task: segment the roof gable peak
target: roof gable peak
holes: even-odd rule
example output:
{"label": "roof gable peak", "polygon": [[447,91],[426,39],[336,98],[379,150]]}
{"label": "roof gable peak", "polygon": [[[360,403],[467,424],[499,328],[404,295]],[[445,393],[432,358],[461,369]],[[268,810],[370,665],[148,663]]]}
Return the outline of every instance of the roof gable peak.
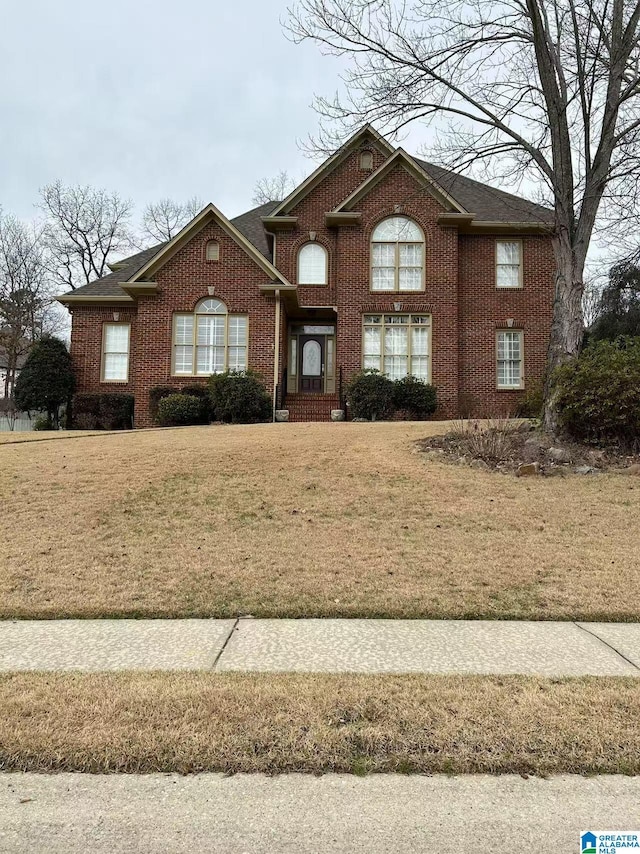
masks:
{"label": "roof gable peak", "polygon": [[350,210],[382,180],[396,165],[400,165],[404,168],[426,187],[426,188],[448,211],[458,213],[468,213],[464,207],[429,175],[412,156],[400,147],[375,170],[342,202],[334,209],[334,213],[345,212]]}
{"label": "roof gable peak", "polygon": [[272,217],[287,214],[296,204],[313,190],[325,176],[335,169],[346,157],[368,137],[373,145],[387,156],[392,155],[395,149],[384,137],[375,130],[371,124],[366,124],[355,133],[331,156],[326,160],[282,201],[271,214]]}

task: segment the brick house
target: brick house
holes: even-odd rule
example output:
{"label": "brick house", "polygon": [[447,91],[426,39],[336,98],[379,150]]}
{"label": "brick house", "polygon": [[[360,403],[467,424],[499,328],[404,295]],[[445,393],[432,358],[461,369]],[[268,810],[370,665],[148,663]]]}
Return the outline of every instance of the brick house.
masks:
{"label": "brick house", "polygon": [[59,298],[72,314],[71,350],[79,392],[126,391],[135,395],[135,425],[150,426],[149,393],[154,386],[204,383],[211,372],[249,367],[261,374],[277,408],[289,408],[291,420],[329,420],[331,410],[340,407],[343,385],[362,367],[379,369],[394,379],[410,373],[436,385],[440,417],[512,413],[527,388],[543,376],[552,315],[554,262],[551,241],[552,211],[415,158],[365,126],[284,200],[265,204],[230,221],[210,203],[171,240],[112,265],[110,274]]}

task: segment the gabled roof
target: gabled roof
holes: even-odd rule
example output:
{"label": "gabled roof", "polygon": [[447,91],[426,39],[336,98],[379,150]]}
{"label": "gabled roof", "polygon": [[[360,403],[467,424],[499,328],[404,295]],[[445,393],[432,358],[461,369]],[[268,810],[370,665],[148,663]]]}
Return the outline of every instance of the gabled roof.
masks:
{"label": "gabled roof", "polygon": [[271,212],[270,216],[276,216],[287,213],[302,199],[311,192],[314,187],[328,174],[343,162],[351,151],[368,139],[374,145],[386,155],[393,155],[394,149],[369,123],[358,131],[348,140],[330,157],[323,163]]}
{"label": "gabled roof", "polygon": [[[66,302],[75,302],[74,297],[98,300],[107,298],[125,302],[133,302],[132,298],[127,295],[120,285],[121,282],[129,281],[156,255],[165,247],[167,243],[160,243],[117,262],[118,270],[64,295],[59,301]],[[273,201],[259,206],[229,221],[267,260],[271,261],[267,239],[261,219],[262,216],[269,214],[279,202]],[[65,300],[69,296],[72,300]]]}
{"label": "gabled roof", "polygon": [[208,223],[214,221],[237,243],[272,280],[279,281],[286,286],[292,287],[282,273],[275,268],[271,262],[245,236],[213,203],[209,203],[188,223],[170,240],[165,244],[126,281],[122,280],[126,290],[126,285],[144,281],[146,277],[151,276],[185,245],[197,233]]}
{"label": "gabled roof", "polygon": [[424,169],[423,165],[408,154],[401,148],[399,148],[382,164],[339,205],[334,209],[334,213],[352,210],[392,169],[399,165],[406,169],[418,182],[422,183],[433,196],[449,211],[457,213],[469,213],[468,209],[464,207]]}

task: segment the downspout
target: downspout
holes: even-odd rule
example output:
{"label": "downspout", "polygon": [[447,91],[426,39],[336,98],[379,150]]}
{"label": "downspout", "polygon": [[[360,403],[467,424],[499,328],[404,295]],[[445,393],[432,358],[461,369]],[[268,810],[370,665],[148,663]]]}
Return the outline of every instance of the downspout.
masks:
{"label": "downspout", "polygon": [[279,376],[280,338],[280,325],[281,301],[280,290],[276,288],[275,295],[275,330],[274,353],[273,395],[273,400],[272,419],[274,423],[276,419],[276,411],[277,401],[276,399]]}

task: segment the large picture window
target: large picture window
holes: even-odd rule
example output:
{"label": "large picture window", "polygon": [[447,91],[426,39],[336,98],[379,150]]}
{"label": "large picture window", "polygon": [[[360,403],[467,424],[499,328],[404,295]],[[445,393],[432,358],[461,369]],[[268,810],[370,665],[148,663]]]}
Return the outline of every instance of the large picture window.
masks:
{"label": "large picture window", "polygon": [[523,363],[523,334],[521,330],[499,330],[497,334],[497,386],[501,389],[520,389],[524,387]]}
{"label": "large picture window", "polygon": [[431,379],[430,348],[430,339],[431,319],[429,315],[389,314],[383,315],[364,315],[363,367],[380,371],[393,380],[400,379],[409,374],[429,383]]}
{"label": "large picture window", "polygon": [[219,300],[211,298],[200,301],[197,305],[194,313],[184,313],[174,314],[173,325],[173,375],[207,375],[229,371],[247,370],[248,327],[247,315],[229,314],[224,303]]}
{"label": "large picture window", "polygon": [[103,327],[102,382],[127,382],[129,369],[130,333],[130,323],[105,323]]}
{"label": "large picture window", "polygon": [[371,291],[420,291],[424,289],[424,239],[422,231],[416,223],[405,217],[397,216],[383,220],[375,229],[372,236],[371,255]]}

